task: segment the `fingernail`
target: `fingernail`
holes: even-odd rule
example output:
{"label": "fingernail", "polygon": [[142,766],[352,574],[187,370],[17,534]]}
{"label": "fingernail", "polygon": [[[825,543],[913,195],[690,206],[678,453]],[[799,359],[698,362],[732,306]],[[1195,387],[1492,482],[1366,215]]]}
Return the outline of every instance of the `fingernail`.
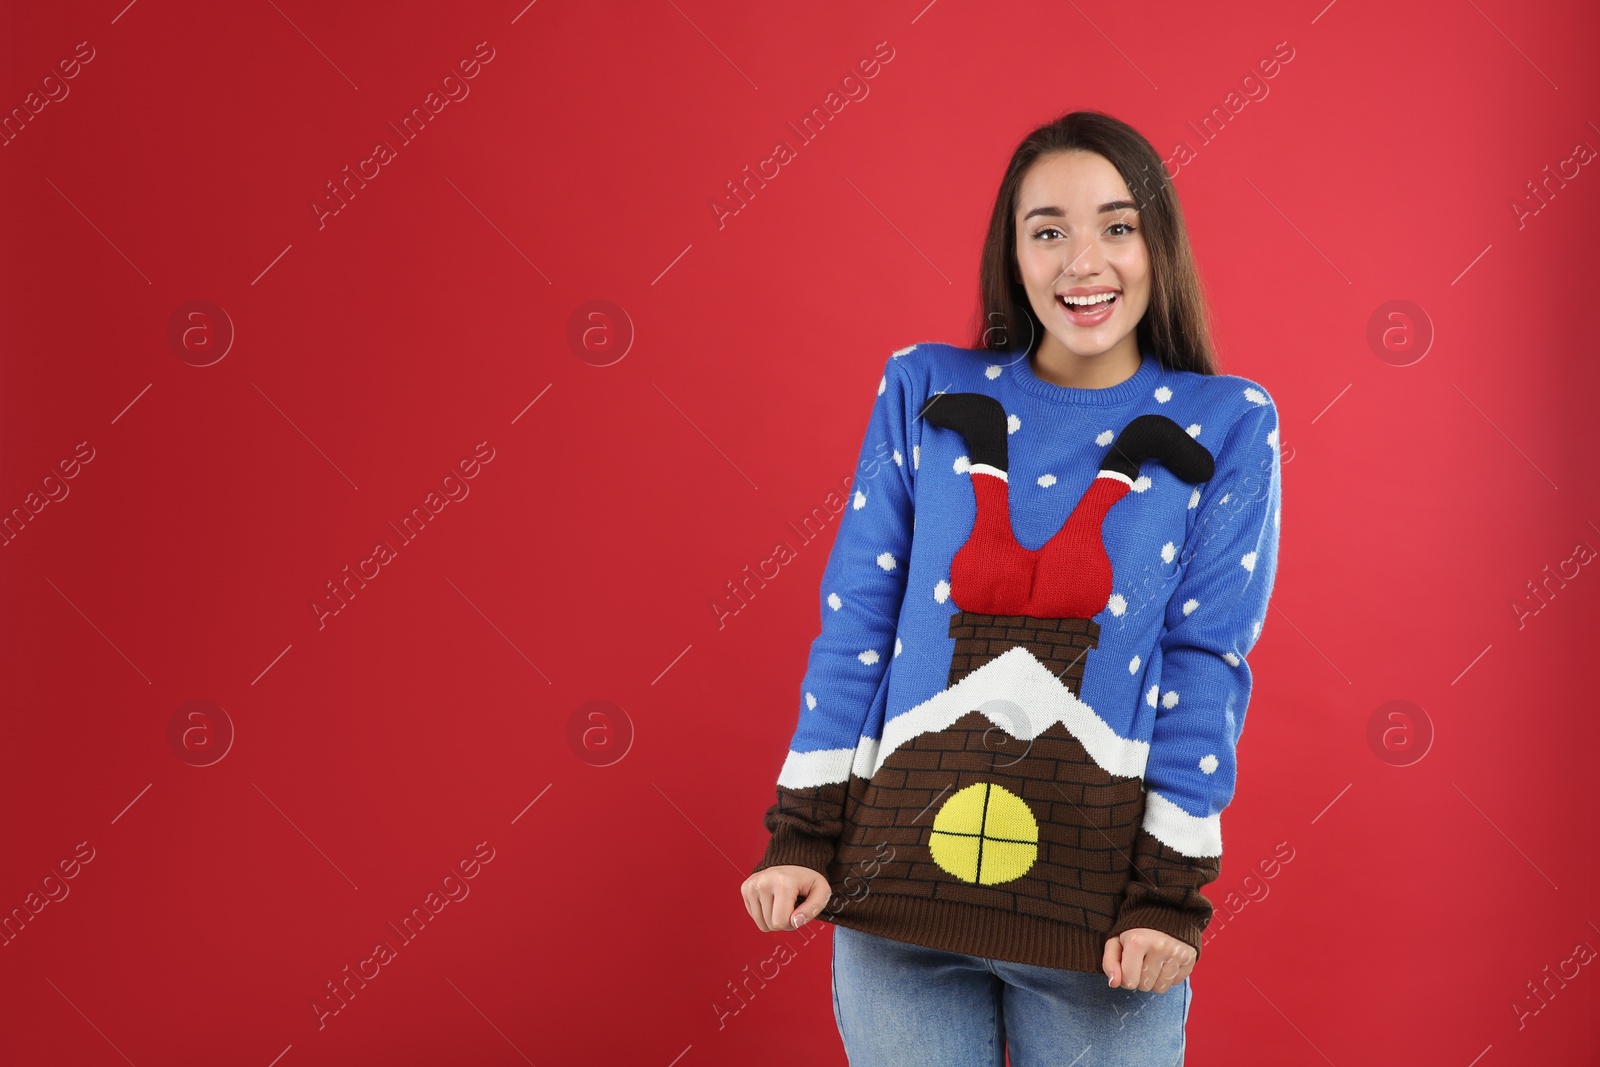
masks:
{"label": "fingernail", "polygon": [[806,916],[802,913],[797,912],[792,917],[792,926],[797,928],[803,924],[806,920]]}

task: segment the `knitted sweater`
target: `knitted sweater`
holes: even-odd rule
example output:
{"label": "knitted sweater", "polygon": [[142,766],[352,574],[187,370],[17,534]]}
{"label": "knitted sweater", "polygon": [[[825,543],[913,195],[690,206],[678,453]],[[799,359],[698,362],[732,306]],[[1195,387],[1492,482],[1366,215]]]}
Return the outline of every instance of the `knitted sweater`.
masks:
{"label": "knitted sweater", "polygon": [[765,822],[770,840],[757,869],[792,863],[825,873],[834,892],[821,918],[854,929],[951,952],[1098,973],[1106,939],[1138,926],[1167,932],[1199,950],[1212,907],[1199,890],[1221,873],[1220,814],[1235,794],[1235,753],[1252,684],[1247,655],[1261,634],[1274,580],[1281,509],[1278,415],[1268,391],[1246,378],[1168,370],[1148,351],[1133,378],[1107,388],[1062,387],[1036,376],[1022,348],[1003,354],[924,342],[893,353],[886,364],[820,590],[821,625],[802,681],[798,721]]}

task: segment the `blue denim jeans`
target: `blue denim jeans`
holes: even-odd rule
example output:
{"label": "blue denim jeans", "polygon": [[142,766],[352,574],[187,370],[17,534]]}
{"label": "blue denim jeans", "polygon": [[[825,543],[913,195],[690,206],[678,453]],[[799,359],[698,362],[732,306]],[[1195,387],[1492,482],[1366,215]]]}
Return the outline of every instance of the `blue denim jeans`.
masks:
{"label": "blue denim jeans", "polygon": [[1002,1067],[1008,1047],[1011,1067],[1181,1067],[1192,991],[1189,978],[1162,994],[1111,987],[1103,974],[1018,964],[926,948],[836,926],[833,935],[833,996],[835,1017],[851,1067]]}

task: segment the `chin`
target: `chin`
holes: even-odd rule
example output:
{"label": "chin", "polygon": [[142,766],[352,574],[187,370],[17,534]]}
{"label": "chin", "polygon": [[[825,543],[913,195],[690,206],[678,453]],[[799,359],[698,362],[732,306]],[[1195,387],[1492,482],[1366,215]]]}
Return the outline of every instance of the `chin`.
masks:
{"label": "chin", "polygon": [[1052,335],[1060,346],[1079,358],[1091,358],[1102,355],[1112,350],[1122,343],[1127,334],[1102,341],[1091,340],[1079,331],[1080,337],[1070,337],[1051,331]]}

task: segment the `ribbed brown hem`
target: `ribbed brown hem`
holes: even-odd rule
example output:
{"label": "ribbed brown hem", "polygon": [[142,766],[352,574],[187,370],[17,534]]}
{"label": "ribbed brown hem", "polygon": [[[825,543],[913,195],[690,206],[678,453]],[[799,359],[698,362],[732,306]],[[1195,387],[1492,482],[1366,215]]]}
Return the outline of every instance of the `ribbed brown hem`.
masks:
{"label": "ribbed brown hem", "polygon": [[1024,964],[1103,974],[1101,961],[1108,936],[1064,922],[964,903],[954,899],[931,899],[870,892],[860,900],[843,899],[837,914],[825,909],[819,918],[851,929],[944,951]]}
{"label": "ribbed brown hem", "polygon": [[1207,923],[1199,921],[1192,913],[1157,902],[1143,902],[1124,906],[1119,912],[1116,922],[1105,937],[1119,935],[1128,929],[1141,928],[1153,929],[1189,944],[1196,952],[1195,963],[1199,961],[1203,945],[1203,932]]}
{"label": "ribbed brown hem", "polygon": [[788,825],[780,825],[772,831],[763,859],[750,871],[752,875],[772,866],[792,865],[810,868],[826,875],[836,849],[836,839],[819,837],[801,832]]}

